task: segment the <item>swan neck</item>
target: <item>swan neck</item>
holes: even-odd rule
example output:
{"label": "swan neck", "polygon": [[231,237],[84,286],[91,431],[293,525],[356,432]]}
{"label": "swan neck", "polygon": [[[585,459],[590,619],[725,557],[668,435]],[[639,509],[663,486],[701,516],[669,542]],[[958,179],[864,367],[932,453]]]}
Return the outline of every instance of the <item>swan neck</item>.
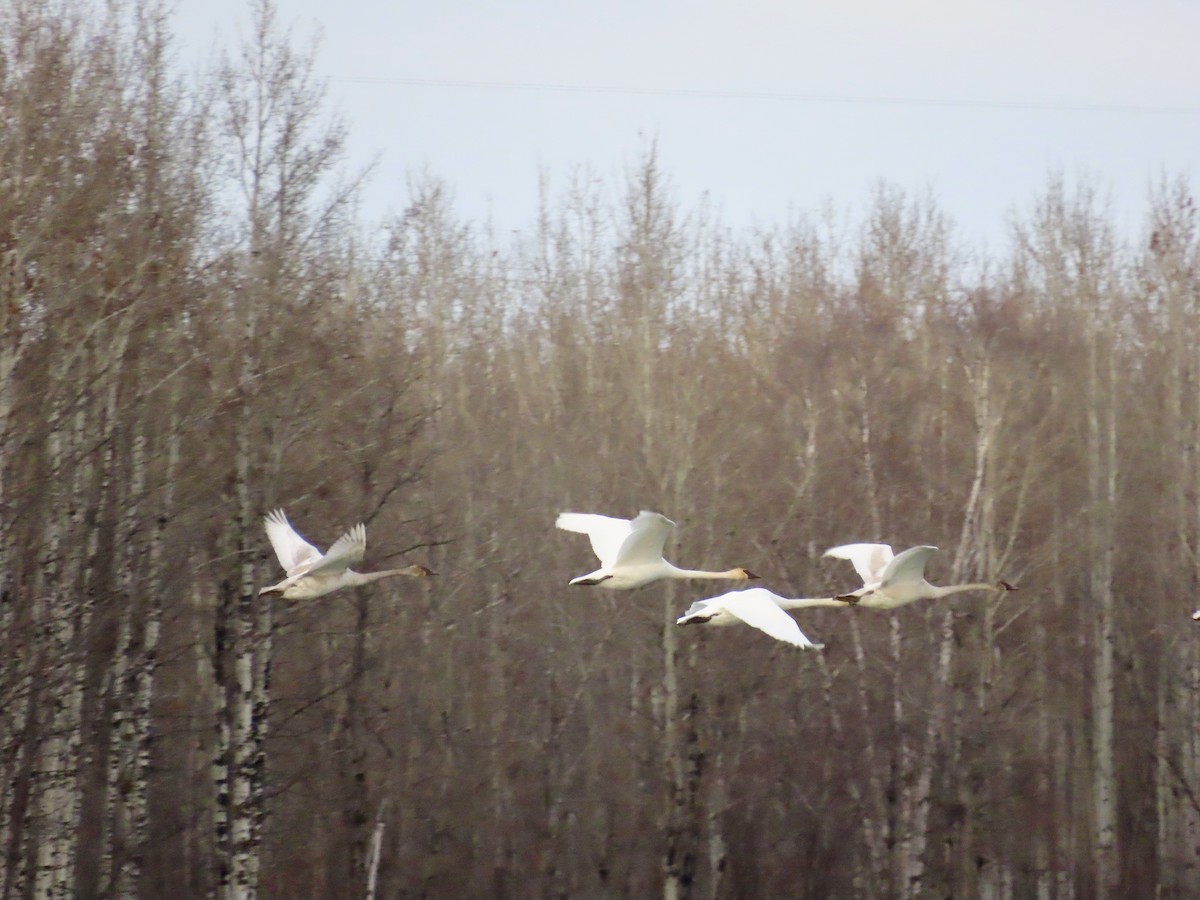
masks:
{"label": "swan neck", "polygon": [[400,574],[399,570],[384,570],[368,573],[361,573],[348,570],[345,572],[347,583],[356,586],[368,584],[394,575]]}
{"label": "swan neck", "polygon": [[670,577],[681,579],[737,580],[746,580],[745,574],[739,569],[720,571],[695,570],[678,568],[668,563],[670,567]]}
{"label": "swan neck", "polygon": [[385,578],[406,574],[406,569],[388,569],[366,574],[364,577],[369,581],[376,581]]}
{"label": "swan neck", "polygon": [[786,609],[794,609],[814,607],[844,607],[850,604],[844,601],[833,598],[782,598],[776,602],[780,607]]}
{"label": "swan neck", "polygon": [[944,586],[931,586],[935,599],[953,594],[969,591],[984,590],[995,590],[997,586],[993,583],[968,583]]}

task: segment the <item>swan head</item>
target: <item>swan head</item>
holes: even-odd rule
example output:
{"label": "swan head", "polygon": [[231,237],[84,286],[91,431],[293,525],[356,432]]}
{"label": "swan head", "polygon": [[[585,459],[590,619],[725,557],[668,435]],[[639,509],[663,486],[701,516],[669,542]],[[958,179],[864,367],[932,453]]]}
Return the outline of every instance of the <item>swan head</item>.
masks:
{"label": "swan head", "polygon": [[740,567],[732,571],[740,574],[740,577],[745,580],[759,580],[761,576],[758,576],[749,570],[748,569]]}
{"label": "swan head", "polygon": [[1019,589],[1017,587],[1005,581],[1001,580],[996,583],[997,590],[1004,591],[1015,591]]}
{"label": "swan head", "polygon": [[437,573],[422,565],[416,564],[408,567],[404,570],[407,574],[418,577],[426,577],[435,576]]}

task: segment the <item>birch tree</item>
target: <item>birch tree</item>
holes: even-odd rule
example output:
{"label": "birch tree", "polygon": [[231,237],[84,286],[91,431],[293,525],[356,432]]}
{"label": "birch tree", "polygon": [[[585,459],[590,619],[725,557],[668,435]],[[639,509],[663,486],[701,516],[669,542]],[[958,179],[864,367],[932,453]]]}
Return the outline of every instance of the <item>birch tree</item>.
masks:
{"label": "birch tree", "polygon": [[[1176,573],[1173,583],[1189,601],[1200,588],[1197,548],[1200,544],[1200,526],[1195,499],[1200,481],[1197,426],[1196,349],[1200,334],[1197,278],[1200,273],[1200,229],[1194,196],[1186,183],[1178,180],[1161,184],[1154,193],[1146,242],[1137,268],[1144,342],[1162,355],[1147,370],[1162,378],[1163,403],[1160,412],[1168,434],[1160,446],[1161,458],[1154,460],[1179,487],[1164,511],[1158,571]],[[1200,809],[1195,788],[1200,784],[1200,745],[1197,741],[1197,688],[1200,684],[1200,649],[1193,633],[1174,634],[1172,629],[1163,639],[1164,653],[1159,661],[1156,681],[1155,770],[1158,890],[1187,893],[1200,889],[1200,864],[1195,853],[1200,841]],[[1167,589],[1162,607],[1164,617],[1181,618],[1193,611],[1178,604],[1174,590]],[[1173,725],[1181,722],[1189,724],[1179,731]]]}
{"label": "birch tree", "polygon": [[1117,439],[1119,392],[1117,325],[1123,321],[1122,287],[1116,279],[1113,263],[1116,247],[1099,211],[1095,189],[1085,185],[1071,196],[1061,180],[1054,180],[1038,207],[1030,228],[1020,233],[1020,248],[1048,301],[1059,304],[1082,327],[1084,360],[1084,465],[1087,505],[1085,520],[1090,574],[1087,587],[1095,624],[1092,684],[1093,748],[1091,795],[1091,825],[1096,897],[1108,897],[1118,889],[1120,872],[1117,826],[1118,792],[1115,745],[1116,667],[1116,602],[1114,578],[1119,462]]}
{"label": "birch tree", "polygon": [[[4,357],[13,368],[5,379],[7,414],[18,408],[17,385],[25,390],[25,404],[40,403],[44,424],[26,430],[25,446],[45,455],[27,474],[51,480],[45,503],[29,507],[28,520],[42,530],[41,574],[28,605],[31,627],[26,688],[17,692],[10,713],[23,719],[17,744],[6,746],[5,760],[19,760],[16,770],[5,767],[15,805],[5,805],[6,889],[49,896],[97,891],[107,738],[105,682],[111,670],[105,642],[120,605],[115,600],[108,527],[123,490],[127,459],[120,413],[132,401],[131,344],[143,324],[161,311],[151,284],[177,278],[182,239],[163,255],[165,234],[180,239],[187,228],[172,206],[145,192],[141,174],[157,164],[145,138],[150,130],[160,140],[173,112],[153,112],[144,89],[165,73],[139,52],[154,13],[151,7],[120,8],[101,23],[91,23],[78,9],[48,10],[37,3],[10,9],[4,106],[16,144],[7,147],[6,192],[10,298],[4,307],[16,316]],[[40,351],[17,376],[26,339]],[[29,451],[5,455],[7,466]],[[180,170],[188,166],[180,146]]]}
{"label": "birch tree", "polygon": [[258,597],[259,520],[273,475],[269,463],[277,460],[274,399],[264,404],[264,355],[281,337],[286,315],[304,314],[306,297],[300,278],[312,244],[335,228],[352,188],[319,199],[317,192],[342,151],[344,128],[321,123],[320,90],[312,81],[312,54],[296,51],[279,31],[273,6],[265,0],[252,7],[252,35],[237,58],[222,69],[223,132],[232,146],[234,170],[243,201],[243,244],[231,263],[227,298],[244,297],[247,302],[228,303],[239,333],[233,346],[236,371],[231,429],[233,467],[225,548],[237,564],[219,592],[216,652],[215,718],[219,722],[213,768],[216,793],[217,891],[223,897],[254,897],[259,889],[263,824],[266,815],[267,739],[274,623],[270,598]]}

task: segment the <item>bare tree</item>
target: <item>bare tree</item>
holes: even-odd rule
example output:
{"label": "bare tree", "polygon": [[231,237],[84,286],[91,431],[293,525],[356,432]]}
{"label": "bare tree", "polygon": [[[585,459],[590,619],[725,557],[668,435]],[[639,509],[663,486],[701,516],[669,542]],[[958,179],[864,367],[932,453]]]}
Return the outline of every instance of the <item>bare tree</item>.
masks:
{"label": "bare tree", "polygon": [[1116,616],[1114,570],[1120,460],[1118,455],[1119,343],[1117,327],[1123,317],[1122,288],[1113,272],[1114,242],[1098,211],[1095,189],[1085,185],[1072,197],[1061,180],[1054,180],[1042,201],[1029,231],[1021,233],[1022,249],[1029,259],[1029,268],[1050,303],[1057,303],[1082,326],[1084,357],[1084,424],[1087,512],[1085,516],[1089,575],[1088,591],[1094,607],[1095,634],[1092,707],[1093,711],[1092,828],[1096,896],[1107,897],[1118,889],[1120,872],[1118,844],[1115,711],[1116,697]]}
{"label": "bare tree", "polygon": [[223,544],[238,568],[224,580],[217,610],[216,719],[219,724],[214,759],[218,894],[231,897],[256,897],[261,875],[261,848],[266,811],[267,741],[274,625],[271,601],[258,595],[259,519],[278,459],[275,404],[261,393],[268,378],[264,362],[268,348],[290,339],[282,332],[285,312],[303,313],[315,287],[310,285],[307,297],[301,281],[315,242],[337,227],[354,185],[321,199],[316,194],[341,152],[345,128],[321,124],[320,89],[312,83],[312,52],[297,52],[279,31],[273,6],[265,0],[253,6],[253,33],[236,61],[227,62],[221,74],[224,132],[230,141],[245,222],[244,243],[231,263],[226,297],[245,296],[251,302],[229,303],[240,330],[232,347],[236,374],[233,389],[231,511]]}

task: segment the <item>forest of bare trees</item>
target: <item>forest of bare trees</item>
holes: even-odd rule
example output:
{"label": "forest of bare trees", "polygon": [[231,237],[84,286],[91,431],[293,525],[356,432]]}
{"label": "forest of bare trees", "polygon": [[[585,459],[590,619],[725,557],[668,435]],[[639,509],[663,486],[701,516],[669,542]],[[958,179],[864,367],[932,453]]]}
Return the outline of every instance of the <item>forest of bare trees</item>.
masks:
{"label": "forest of bare trees", "polygon": [[[253,28],[209,77],[180,72],[173,61],[170,17],[156,0],[97,5],[68,0],[6,0],[0,29],[0,897],[881,897],[1200,897],[1200,627],[1189,616],[1200,603],[1200,215],[1191,183],[1166,176],[1148,192],[1144,224],[1133,238],[1116,230],[1100,184],[1051,174],[1037,199],[1016,198],[1008,245],[985,256],[963,247],[935,200],[881,184],[859,215],[803,215],[775,228],[733,233],[702,205],[679,200],[649,144],[617,185],[578,170],[544,182],[540,216],[507,245],[455,213],[452,188],[429,176],[412,182],[402,213],[375,231],[357,221],[358,176],[344,170],[344,127],[325,103],[309,51],[297,47],[264,0],[253,5]],[[713,585],[660,582],[628,593],[565,585],[595,565],[585,540],[552,527],[562,509],[629,516],[656,509],[680,523],[667,554],[707,568],[744,563],[784,596],[820,596],[857,587],[849,566],[820,556],[838,543],[937,544],[930,580],[1011,580],[1019,592],[963,595],[896,610],[812,609],[796,616],[824,651],[796,651],[752,629],[676,628],[674,619]],[[319,547],[364,521],[369,568],[424,562],[438,577],[388,581],[297,603],[257,594],[280,576],[261,518],[277,505]]]}

